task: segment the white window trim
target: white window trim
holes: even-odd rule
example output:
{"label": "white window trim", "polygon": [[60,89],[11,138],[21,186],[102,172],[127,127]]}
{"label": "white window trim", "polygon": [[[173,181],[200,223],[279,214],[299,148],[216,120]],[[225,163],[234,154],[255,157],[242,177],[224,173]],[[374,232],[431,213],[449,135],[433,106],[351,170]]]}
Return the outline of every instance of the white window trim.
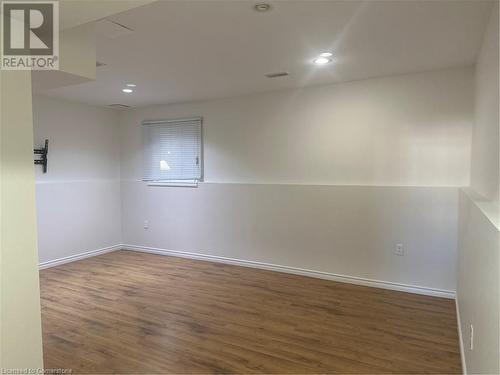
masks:
{"label": "white window trim", "polygon": [[158,187],[198,187],[199,180],[161,180],[159,181],[151,181],[147,182],[148,187],[149,186]]}

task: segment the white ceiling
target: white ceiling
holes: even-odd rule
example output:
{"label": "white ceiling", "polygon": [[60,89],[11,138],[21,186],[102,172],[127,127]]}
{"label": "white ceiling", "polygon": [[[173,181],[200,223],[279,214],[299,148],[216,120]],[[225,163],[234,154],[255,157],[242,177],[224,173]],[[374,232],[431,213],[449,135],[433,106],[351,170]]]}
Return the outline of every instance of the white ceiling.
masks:
{"label": "white ceiling", "polygon": [[[462,1],[433,0],[383,1],[374,0],[326,1],[303,0],[269,1],[274,8],[268,13],[260,13],[253,10],[254,1],[184,1],[161,0],[114,16],[110,19],[136,31],[114,39],[98,36],[97,45],[98,60],[108,65],[98,68],[97,81],[45,91],[47,95],[90,104],[103,105],[121,103],[133,106],[178,102],[229,96],[287,88],[299,87],[467,65],[475,62],[492,5],[491,1],[472,0]],[[321,52],[331,50],[335,55],[334,63],[324,66],[316,66],[310,61]],[[287,77],[268,79],[264,74],[285,71],[291,74]],[[134,83],[138,86],[133,94],[121,93],[126,83]]]}
{"label": "white ceiling", "polygon": [[60,29],[63,30],[84,24],[91,21],[133,8],[152,2],[152,0],[87,0],[83,1],[67,0],[59,0],[60,16]]}

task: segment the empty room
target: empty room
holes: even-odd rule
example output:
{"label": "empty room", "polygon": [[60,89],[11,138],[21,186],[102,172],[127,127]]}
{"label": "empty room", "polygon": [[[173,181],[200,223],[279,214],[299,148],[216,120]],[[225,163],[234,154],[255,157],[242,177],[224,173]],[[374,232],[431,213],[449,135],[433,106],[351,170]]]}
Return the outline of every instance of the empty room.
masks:
{"label": "empty room", "polygon": [[0,367],[3,374],[108,374],[112,373],[145,374],[500,374],[499,61],[499,4],[497,0],[391,0],[269,1],[113,0],[5,1],[1,1],[2,35],[0,82],[1,146]]}

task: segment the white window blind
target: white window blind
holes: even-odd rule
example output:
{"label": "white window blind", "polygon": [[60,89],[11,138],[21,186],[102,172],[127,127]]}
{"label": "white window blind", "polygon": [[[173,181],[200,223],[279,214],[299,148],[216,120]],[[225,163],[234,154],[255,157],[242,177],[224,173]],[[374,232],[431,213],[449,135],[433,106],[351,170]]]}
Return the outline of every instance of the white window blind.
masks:
{"label": "white window blind", "polygon": [[184,180],[195,181],[199,181],[202,177],[202,139],[201,118],[188,118],[190,119],[147,121],[142,122],[143,136],[143,181],[180,181]]}

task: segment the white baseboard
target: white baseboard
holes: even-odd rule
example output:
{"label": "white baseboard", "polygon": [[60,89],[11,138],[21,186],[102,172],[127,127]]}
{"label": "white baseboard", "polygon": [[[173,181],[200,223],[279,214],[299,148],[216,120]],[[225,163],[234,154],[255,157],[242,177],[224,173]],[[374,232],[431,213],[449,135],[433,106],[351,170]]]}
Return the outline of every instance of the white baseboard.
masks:
{"label": "white baseboard", "polygon": [[[141,246],[133,245],[123,244],[108,247],[39,263],[39,269],[44,269],[119,250],[129,250],[171,256],[236,265],[241,266],[268,270],[293,274],[359,285],[386,289],[451,299],[455,299],[455,292],[453,291],[430,288],[391,282],[337,274],[274,264],[217,256],[171,250]],[[457,311],[457,320],[458,318],[458,309]]]}
{"label": "white baseboard", "polygon": [[455,298],[456,311],[457,323],[458,327],[459,341],[460,352],[462,368],[462,374],[467,375],[467,371],[465,358],[465,354],[463,337],[461,325],[460,315],[459,310],[458,297]]}
{"label": "white baseboard", "polygon": [[122,249],[123,245],[117,244],[119,245],[115,245],[99,249],[90,251],[52,260],[39,263],[39,268],[40,270],[76,261],[95,256],[111,252]]}
{"label": "white baseboard", "polygon": [[141,246],[124,244],[121,249],[171,256],[222,263],[287,273],[341,282],[365,286],[387,289],[431,296],[441,297],[451,299],[455,299],[455,292],[453,291],[436,289],[411,285],[397,283],[370,279],[358,277],[342,275],[287,266],[224,257],[171,250]]}

